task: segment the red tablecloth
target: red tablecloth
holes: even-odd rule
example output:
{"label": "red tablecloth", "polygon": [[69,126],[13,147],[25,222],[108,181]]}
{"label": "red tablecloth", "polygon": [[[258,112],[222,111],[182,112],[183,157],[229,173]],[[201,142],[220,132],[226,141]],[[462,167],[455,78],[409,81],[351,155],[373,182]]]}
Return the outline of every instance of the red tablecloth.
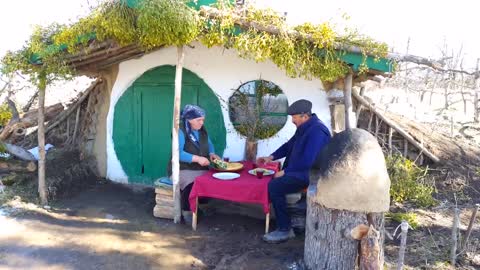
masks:
{"label": "red tablecloth", "polygon": [[[272,179],[273,175],[265,176],[261,179],[259,179],[255,176],[248,173],[249,170],[253,169],[253,163],[245,161],[244,163],[244,168],[239,173],[240,177],[233,180],[220,180],[211,176],[218,171],[211,170],[196,178],[189,197],[190,207],[193,212],[195,212],[196,206],[196,197],[208,197],[244,203],[251,203],[262,204],[265,213],[269,213],[268,183]],[[273,162],[267,164],[259,165],[259,167],[266,168],[278,171],[280,164],[279,162]]]}

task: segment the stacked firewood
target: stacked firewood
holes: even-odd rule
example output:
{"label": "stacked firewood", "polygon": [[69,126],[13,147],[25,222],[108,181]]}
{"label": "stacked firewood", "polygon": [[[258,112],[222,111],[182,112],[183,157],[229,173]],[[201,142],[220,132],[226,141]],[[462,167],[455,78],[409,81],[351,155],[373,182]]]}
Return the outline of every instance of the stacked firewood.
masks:
{"label": "stacked firewood", "polygon": [[156,204],[153,210],[153,216],[161,218],[174,219],[174,208],[173,193],[173,189],[172,185],[167,184],[157,181],[155,190],[156,196]]}

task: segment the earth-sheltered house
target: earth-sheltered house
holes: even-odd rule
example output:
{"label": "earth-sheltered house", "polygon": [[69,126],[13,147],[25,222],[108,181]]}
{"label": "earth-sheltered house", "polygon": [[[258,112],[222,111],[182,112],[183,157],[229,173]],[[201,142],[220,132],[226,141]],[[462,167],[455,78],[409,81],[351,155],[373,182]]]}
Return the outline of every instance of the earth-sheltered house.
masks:
{"label": "earth-sheltered house", "polygon": [[[162,45],[145,48],[138,43],[124,44],[112,38],[94,38],[81,45],[83,49],[67,54],[66,62],[78,74],[85,74],[100,79],[89,94],[93,96],[86,109],[86,114],[89,119],[82,146],[85,153],[95,158],[99,175],[118,182],[152,185],[155,179],[166,175],[167,164],[171,157],[171,140],[174,103],[174,85],[177,60],[177,44],[166,43]],[[312,72],[307,76],[294,76],[281,65],[278,60],[260,59],[250,56],[245,57],[245,52],[227,43],[208,46],[198,38],[184,45],[184,54],[181,104],[197,104],[206,110],[206,126],[218,155],[228,156],[232,160],[244,159],[246,138],[241,131],[244,110],[236,108],[233,103],[239,91],[247,96],[247,108],[255,111],[262,124],[271,127],[258,141],[258,155],[267,155],[287,140],[296,130],[286,114],[287,105],[301,98],[313,101],[313,110],[327,126],[331,127],[331,104],[327,90],[332,89],[332,83],[322,80]],[[393,63],[384,55],[379,56],[349,44],[337,43],[334,56],[345,68],[344,76],[349,72],[353,73],[354,81],[364,80],[370,76],[392,72]],[[295,36],[294,40],[299,40],[314,45],[315,39],[308,35],[302,35],[295,31],[281,32],[276,24],[267,25],[248,19],[246,13],[238,12],[233,18],[235,31],[234,36],[253,29],[256,34]],[[218,9],[207,7],[217,1],[211,0],[200,0],[190,6],[195,12],[212,20],[212,26],[222,13]],[[310,53],[321,61],[327,54],[317,45],[307,47]],[[142,1],[126,1],[127,8],[135,10]],[[264,87],[275,90],[274,94],[265,94]]]}

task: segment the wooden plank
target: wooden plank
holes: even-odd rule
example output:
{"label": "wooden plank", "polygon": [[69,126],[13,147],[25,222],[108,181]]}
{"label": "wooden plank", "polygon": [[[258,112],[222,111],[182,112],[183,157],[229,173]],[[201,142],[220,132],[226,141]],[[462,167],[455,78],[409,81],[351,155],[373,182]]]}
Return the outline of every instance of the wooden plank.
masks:
{"label": "wooden plank", "polygon": [[155,193],[158,194],[167,196],[171,196],[173,199],[173,189],[157,188],[159,187],[155,188]]}
{"label": "wooden plank", "polygon": [[173,219],[174,217],[174,208],[172,207],[168,207],[156,205],[153,210],[153,215],[156,217],[162,218]]}
{"label": "wooden plank", "polygon": [[345,79],[344,87],[344,94],[345,114],[345,129],[347,130],[352,128],[352,125],[350,121],[350,117],[351,117],[353,113],[352,108],[352,100],[351,96],[352,92],[352,84],[353,74],[350,72]]}
{"label": "wooden plank", "polygon": [[155,200],[157,205],[164,207],[171,207],[173,210],[174,204],[174,202],[172,197],[169,197],[160,195],[156,195]]}

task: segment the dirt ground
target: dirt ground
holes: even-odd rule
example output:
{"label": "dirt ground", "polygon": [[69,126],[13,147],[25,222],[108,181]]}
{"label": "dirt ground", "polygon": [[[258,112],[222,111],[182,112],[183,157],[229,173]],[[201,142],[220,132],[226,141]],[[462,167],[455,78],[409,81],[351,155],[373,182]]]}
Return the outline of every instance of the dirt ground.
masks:
{"label": "dirt ground", "polygon": [[13,209],[7,217],[0,217],[0,269],[132,269],[298,269],[298,262],[303,256],[303,237],[301,236],[287,243],[272,245],[264,243],[261,239],[264,228],[264,221],[243,216],[212,213],[199,219],[199,228],[195,233],[189,226],[175,224],[171,221],[152,217],[154,198],[153,190],[136,190],[104,181],[79,194],[53,204],[51,209],[42,209],[30,204],[14,201],[9,204]]}
{"label": "dirt ground", "polygon": [[[77,269],[223,269],[267,270],[276,269],[303,270],[303,238],[302,234],[290,242],[274,245],[266,244],[261,239],[264,228],[264,220],[238,215],[229,215],[208,211],[199,220],[199,228],[195,233],[189,226],[182,224],[175,224],[170,220],[154,218],[151,212],[154,205],[154,189],[141,189],[129,187],[105,181],[101,181],[74,196],[62,199],[52,204],[50,209],[44,209],[32,204],[14,200],[7,204],[7,208],[0,209],[0,270],[9,269],[46,269],[50,270]],[[419,218],[419,228],[409,232],[405,261],[407,269],[450,269],[448,264],[452,218],[449,208],[430,210],[411,209]],[[480,225],[478,221],[474,228],[468,248],[459,259],[458,269],[480,269]],[[392,240],[387,238],[385,244],[386,269],[395,269],[399,246],[399,239]],[[460,229],[464,234],[470,215],[470,209],[463,209]],[[392,236],[398,223],[387,219],[386,232]]]}

